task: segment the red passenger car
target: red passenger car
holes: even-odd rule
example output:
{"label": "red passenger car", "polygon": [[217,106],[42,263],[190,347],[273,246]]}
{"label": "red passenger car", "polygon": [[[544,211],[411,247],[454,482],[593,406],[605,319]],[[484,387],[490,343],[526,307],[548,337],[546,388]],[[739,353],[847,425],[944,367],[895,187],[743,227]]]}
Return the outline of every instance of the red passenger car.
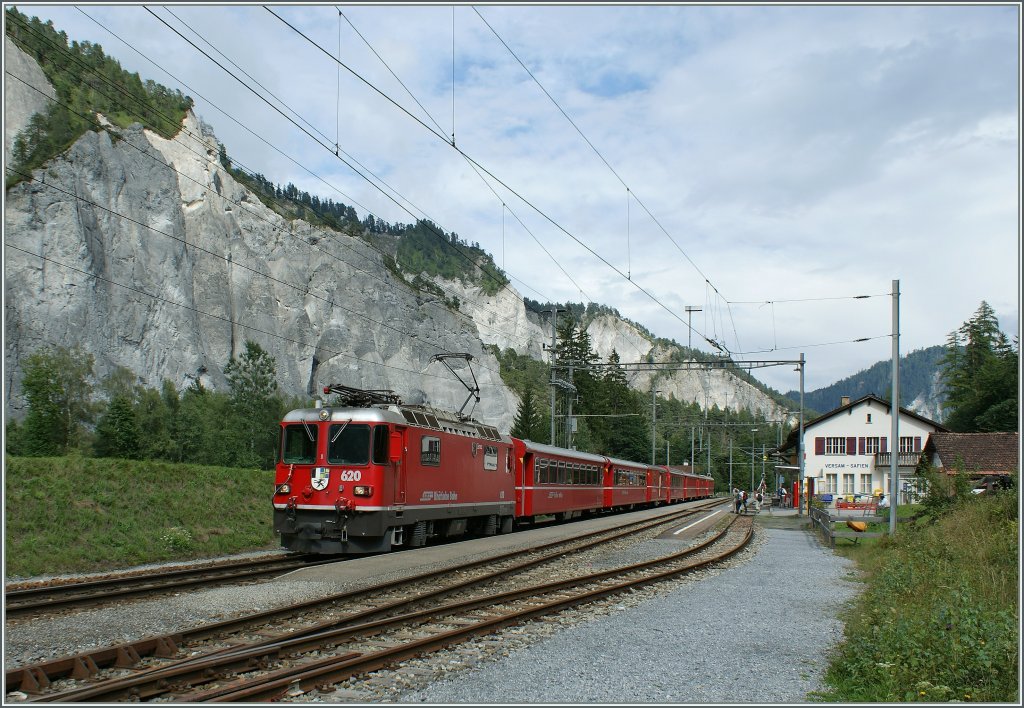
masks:
{"label": "red passenger car", "polygon": [[584,512],[599,511],[603,505],[603,471],[606,459],[601,456],[513,438],[516,474],[516,517],[526,519],[541,515],[556,515],[563,520],[581,516]]}
{"label": "red passenger car", "polygon": [[649,465],[613,458],[605,458],[604,489],[604,509],[615,509],[630,508],[645,504],[648,499],[647,489]]}

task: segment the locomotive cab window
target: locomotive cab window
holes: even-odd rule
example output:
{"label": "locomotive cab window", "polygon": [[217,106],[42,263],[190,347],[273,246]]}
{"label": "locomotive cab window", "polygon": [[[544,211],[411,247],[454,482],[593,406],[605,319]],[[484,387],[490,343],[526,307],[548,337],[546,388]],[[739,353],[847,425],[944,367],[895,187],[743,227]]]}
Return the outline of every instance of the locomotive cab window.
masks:
{"label": "locomotive cab window", "polygon": [[285,426],[282,432],[281,457],[282,462],[286,464],[314,464],[316,456],[318,434],[318,426],[314,424],[297,424]]}
{"label": "locomotive cab window", "polygon": [[387,425],[379,425],[374,427],[373,442],[373,462],[376,464],[388,464],[390,460],[389,455],[389,448],[390,432]]}
{"label": "locomotive cab window", "polygon": [[332,464],[359,465],[368,464],[370,451],[370,434],[369,425],[342,423],[331,425],[328,430],[328,452],[327,461]]}

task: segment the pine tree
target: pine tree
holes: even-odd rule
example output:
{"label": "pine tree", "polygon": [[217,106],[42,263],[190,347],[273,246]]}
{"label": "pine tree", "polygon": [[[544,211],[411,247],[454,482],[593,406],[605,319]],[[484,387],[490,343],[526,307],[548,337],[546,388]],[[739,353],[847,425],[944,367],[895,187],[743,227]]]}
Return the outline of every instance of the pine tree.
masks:
{"label": "pine tree", "polygon": [[134,406],[128,396],[118,395],[111,402],[97,425],[94,447],[95,454],[99,457],[110,457],[126,459],[139,459],[141,455],[141,436]]}
{"label": "pine tree", "polygon": [[233,417],[229,431],[239,439],[241,443],[236,463],[242,466],[268,465],[272,461],[276,443],[276,436],[274,432],[281,413],[281,403],[278,393],[276,379],[276,361],[255,342],[246,340],[245,351],[238,360],[232,359],[226,366],[224,372],[230,386]]}
{"label": "pine tree", "polygon": [[511,433],[512,436],[523,439],[538,441],[543,439],[543,429],[540,412],[537,408],[537,401],[533,387],[527,387],[523,392],[520,405],[516,415]]}
{"label": "pine tree", "polygon": [[1018,376],[1019,352],[999,329],[998,321],[991,307],[983,301],[974,316],[948,337],[942,375],[949,395],[945,404],[947,428],[959,432],[989,432],[1017,430]]}
{"label": "pine tree", "polygon": [[93,357],[84,353],[77,348],[69,349],[60,347],[31,354],[25,361],[22,385],[28,404],[28,413],[20,431],[24,454],[35,456],[63,455],[70,449],[85,447],[85,426],[93,419],[94,411],[90,400],[93,386],[90,380],[93,374]]}

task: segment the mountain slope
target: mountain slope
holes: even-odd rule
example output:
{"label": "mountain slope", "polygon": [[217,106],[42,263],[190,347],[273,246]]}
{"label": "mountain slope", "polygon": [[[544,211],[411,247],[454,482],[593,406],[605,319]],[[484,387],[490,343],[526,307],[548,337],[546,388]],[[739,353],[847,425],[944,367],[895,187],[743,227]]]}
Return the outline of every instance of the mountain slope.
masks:
{"label": "mountain slope", "polygon": [[[899,375],[902,406],[936,422],[942,422],[942,405],[946,397],[940,378],[940,364],[946,350],[944,346],[938,345],[911,352],[901,357]],[[804,394],[805,406],[820,412],[826,412],[840,406],[842,396],[848,396],[852,401],[870,393],[886,399],[891,398],[892,379],[891,374],[891,361],[885,360],[877,363],[868,368],[828,386]],[[795,401],[799,401],[799,391],[790,391],[785,395]]]}

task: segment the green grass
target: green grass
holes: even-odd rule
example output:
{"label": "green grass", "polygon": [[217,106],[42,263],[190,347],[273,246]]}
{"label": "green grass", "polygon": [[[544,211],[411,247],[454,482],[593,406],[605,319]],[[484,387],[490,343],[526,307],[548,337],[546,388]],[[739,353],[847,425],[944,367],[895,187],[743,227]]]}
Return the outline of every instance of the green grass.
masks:
{"label": "green grass", "polygon": [[925,516],[914,522],[901,523],[895,537],[843,548],[841,552],[856,560],[866,579],[866,590],[845,616],[845,640],[832,657],[826,678],[829,689],[811,697],[830,702],[978,701],[1015,703],[1019,697],[1018,671],[1019,637],[1018,505],[1015,492],[975,497],[950,507],[939,517]]}
{"label": "green grass", "polygon": [[157,561],[192,559],[280,546],[272,530],[270,499],[274,476],[272,471],[78,457],[28,458],[5,457],[5,557],[7,577],[103,570]]}

